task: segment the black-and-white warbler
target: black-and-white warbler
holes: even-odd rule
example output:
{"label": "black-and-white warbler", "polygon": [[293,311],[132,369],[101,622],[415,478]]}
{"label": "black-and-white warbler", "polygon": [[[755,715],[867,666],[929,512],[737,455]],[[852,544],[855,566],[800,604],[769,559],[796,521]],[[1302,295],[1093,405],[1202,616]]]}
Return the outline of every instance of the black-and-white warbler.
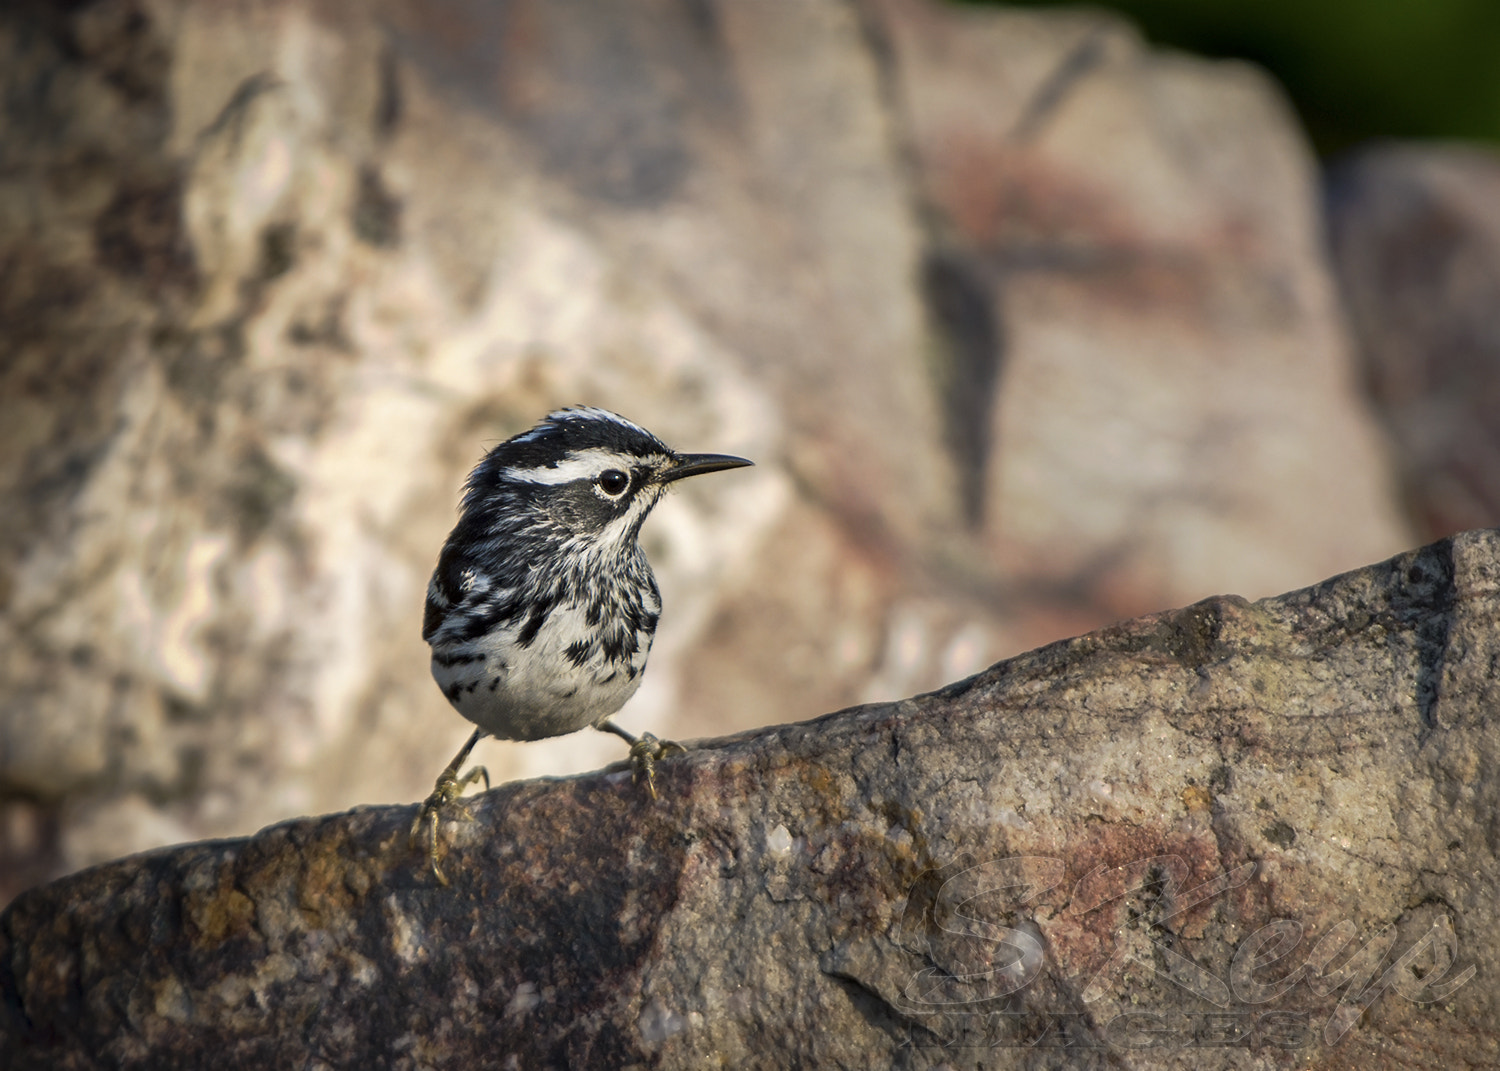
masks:
{"label": "black-and-white warbler", "polygon": [[412,825],[413,843],[427,823],[429,860],[435,875],[447,884],[438,864],[437,831],[440,811],[479,778],[490,784],[483,766],[459,775],[474,745],[485,735],[512,740],[536,740],[592,727],[617,734],[628,742],[635,771],[655,799],[654,761],[681,747],[646,733],[637,738],[608,720],[639,688],[661,611],[659,589],[638,539],[641,526],[670,483],[685,477],[753,464],[743,458],[717,454],[678,454],[644,428],[606,410],[580,407],[554,411],[537,426],[494,447],[469,474],[458,522],[445,543],[428,587],[423,633],[432,650],[431,673],[453,706],[478,727],[439,778]]}

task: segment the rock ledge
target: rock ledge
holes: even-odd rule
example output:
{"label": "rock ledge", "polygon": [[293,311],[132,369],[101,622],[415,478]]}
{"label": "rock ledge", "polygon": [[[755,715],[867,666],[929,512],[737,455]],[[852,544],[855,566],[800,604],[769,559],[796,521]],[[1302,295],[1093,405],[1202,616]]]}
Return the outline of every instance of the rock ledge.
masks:
{"label": "rock ledge", "polygon": [[932,694],[705,742],[660,766],[661,802],[653,807],[620,767],[572,779],[505,784],[472,800],[472,821],[445,826],[452,888],[439,887],[404,843],[413,807],[370,808],[283,823],[244,839],[188,844],[110,863],[22,894],[0,918],[0,1051],[12,1069],[105,1067],[886,1066],[1334,1067],[1479,1066],[1497,1062],[1496,917],[1500,655],[1500,531],[1474,531],[1272,600],[1217,598],[1042,648]]}

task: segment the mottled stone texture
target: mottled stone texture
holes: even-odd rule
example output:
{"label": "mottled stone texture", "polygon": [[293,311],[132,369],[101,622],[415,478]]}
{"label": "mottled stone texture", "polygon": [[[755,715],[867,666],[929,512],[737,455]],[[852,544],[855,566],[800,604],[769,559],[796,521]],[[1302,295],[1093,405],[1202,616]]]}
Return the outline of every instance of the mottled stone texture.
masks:
{"label": "mottled stone texture", "polygon": [[1219,597],[1039,649],[934,693],[707,742],[661,764],[657,806],[621,771],[503,786],[472,800],[472,821],[445,824],[452,888],[439,887],[405,843],[412,807],[369,808],[274,826],[250,838],[187,845],[113,862],[22,894],[0,918],[0,1046],[9,1068],[170,1067],[945,1067],[1362,1068],[1489,1066],[1497,1062],[1500,783],[1492,775],[1500,745],[1500,531],[1477,531],[1263,602]]}

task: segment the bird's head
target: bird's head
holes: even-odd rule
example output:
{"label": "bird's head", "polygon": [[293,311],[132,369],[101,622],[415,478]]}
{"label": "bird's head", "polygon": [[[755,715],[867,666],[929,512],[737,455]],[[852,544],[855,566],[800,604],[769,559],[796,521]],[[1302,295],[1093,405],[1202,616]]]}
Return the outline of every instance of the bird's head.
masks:
{"label": "bird's head", "polygon": [[679,454],[645,429],[611,412],[596,408],[576,407],[555,411],[533,428],[494,447],[470,475],[464,501],[465,515],[478,510],[488,526],[506,527],[510,521],[518,531],[542,527],[601,546],[632,546],[644,521],[669,484],[684,477],[753,464],[744,458],[717,454]]}

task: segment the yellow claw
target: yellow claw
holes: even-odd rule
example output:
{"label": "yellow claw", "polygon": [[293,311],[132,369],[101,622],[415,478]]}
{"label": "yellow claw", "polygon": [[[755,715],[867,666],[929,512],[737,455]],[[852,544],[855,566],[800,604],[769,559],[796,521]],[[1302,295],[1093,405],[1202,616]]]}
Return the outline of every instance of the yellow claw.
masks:
{"label": "yellow claw", "polygon": [[[482,735],[482,731],[476,731],[436,781],[433,791],[421,805],[410,828],[408,842],[412,850],[417,849],[421,829],[424,822],[428,825],[427,852],[429,864],[434,875],[442,885],[448,886],[449,882],[439,866],[438,826],[441,812],[456,802],[465,790],[476,781],[483,780],[486,791],[490,786],[488,771],[484,766],[473,767],[460,777],[458,771]],[[467,805],[461,807],[465,819],[471,819],[472,815]]]}
{"label": "yellow claw", "polygon": [[632,781],[637,784],[643,772],[646,778],[648,790],[653,801],[659,800],[655,785],[655,761],[668,755],[678,753],[685,753],[685,748],[673,741],[659,740],[652,733],[646,732],[631,743],[629,754],[632,765]]}

